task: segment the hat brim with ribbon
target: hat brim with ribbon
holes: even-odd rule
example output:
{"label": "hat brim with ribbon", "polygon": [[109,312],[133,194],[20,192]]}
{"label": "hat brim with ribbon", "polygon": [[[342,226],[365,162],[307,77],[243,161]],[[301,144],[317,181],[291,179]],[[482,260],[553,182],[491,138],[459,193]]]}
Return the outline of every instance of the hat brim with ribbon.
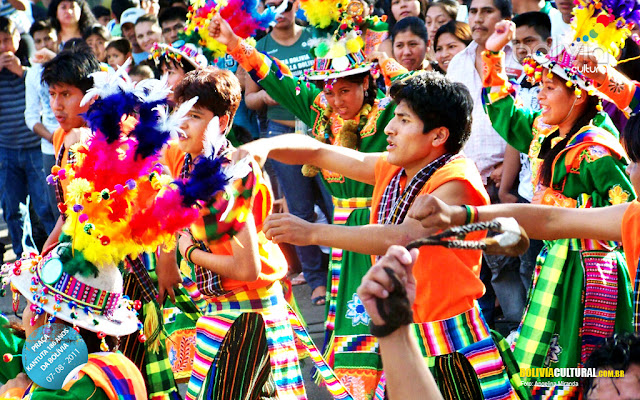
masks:
{"label": "hat brim with ribbon", "polygon": [[21,293],[31,304],[35,305],[37,314],[44,312],[73,325],[90,331],[118,337],[130,334],[139,330],[139,321],[131,302],[122,296],[123,281],[121,272],[116,266],[101,267],[97,276],[84,276],[78,273],[71,275],[66,272],[59,256],[59,250],[68,244],[62,243],[41,257],[27,258],[13,264],[6,274],[11,283],[12,289]]}

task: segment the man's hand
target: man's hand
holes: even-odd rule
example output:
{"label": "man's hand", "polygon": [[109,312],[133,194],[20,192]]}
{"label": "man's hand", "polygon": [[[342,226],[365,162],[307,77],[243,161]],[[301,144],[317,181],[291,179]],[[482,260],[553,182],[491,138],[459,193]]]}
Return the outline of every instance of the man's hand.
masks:
{"label": "man's hand", "polygon": [[374,52],[370,52],[367,56],[367,61],[372,62],[377,62],[380,64],[390,57],[385,53],[387,52],[379,51],[372,51]]}
{"label": "man's hand", "polygon": [[464,224],[466,213],[462,207],[456,206],[450,206],[440,200],[436,196],[427,195],[418,196],[408,212],[407,217],[419,220],[423,227],[430,228],[446,229],[450,227]]}
{"label": "man's hand", "polygon": [[516,29],[515,23],[509,20],[503,20],[497,23],[496,23],[494,32],[487,40],[485,44],[485,48],[490,51],[496,52],[500,51],[515,37],[515,33]]}
{"label": "man's hand", "polygon": [[502,178],[503,170],[503,163],[499,163],[494,169],[491,173],[489,177],[494,183],[497,188],[500,188]]}
{"label": "man's hand", "polygon": [[263,231],[267,239],[271,240],[275,243],[287,243],[300,246],[310,245],[314,244],[313,239],[314,224],[306,221],[291,214],[285,213],[272,214],[266,219],[263,227]]}
{"label": "man's hand", "polygon": [[372,266],[364,277],[357,291],[357,293],[373,323],[377,325],[384,325],[385,321],[381,317],[378,312],[376,300],[379,298],[385,299],[395,289],[391,280],[384,268],[387,267],[392,269],[405,288],[409,302],[412,306],[414,302],[416,294],[416,280],[412,273],[412,269],[419,253],[418,249],[407,250],[401,246],[394,245],[390,247],[387,252],[377,263]]}
{"label": "man's hand", "polygon": [[266,161],[268,157],[269,152],[268,148],[265,144],[264,139],[259,139],[245,144],[237,148],[231,155],[232,162],[236,163],[237,162],[248,156],[253,157],[258,164],[262,167]]}
{"label": "man's hand", "polygon": [[240,41],[240,39],[233,31],[228,23],[217,13],[212,17],[209,26],[209,35],[214,39],[227,46],[229,51],[235,49]]}
{"label": "man's hand", "polygon": [[51,60],[56,57],[56,53],[55,53],[47,48],[42,48],[34,53],[33,58],[32,56],[30,60],[32,64],[36,63],[41,64],[43,64]]}
{"label": "man's hand", "polygon": [[14,53],[10,52],[5,52],[0,54],[0,69],[5,68],[15,74],[21,77],[24,73],[24,68],[21,64],[19,59]]}
{"label": "man's hand", "polygon": [[91,130],[85,126],[81,128],[74,128],[69,131],[65,136],[64,140],[64,144],[66,149],[70,149],[71,146],[79,142],[84,141],[91,135]]}

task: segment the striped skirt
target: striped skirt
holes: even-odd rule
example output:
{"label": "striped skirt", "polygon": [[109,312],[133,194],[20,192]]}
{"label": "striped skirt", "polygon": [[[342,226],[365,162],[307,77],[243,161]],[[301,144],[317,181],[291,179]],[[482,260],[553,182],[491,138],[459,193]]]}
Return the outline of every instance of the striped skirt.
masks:
{"label": "striped skirt", "polygon": [[[186,399],[191,400],[204,393],[206,399],[257,398],[266,398],[307,399],[298,362],[298,356],[288,313],[280,284],[276,282],[268,287],[247,291],[240,291],[207,300],[203,316],[199,318],[196,327],[196,353],[194,358],[191,377],[187,389]],[[198,293],[194,292],[191,296],[198,297]],[[232,379],[230,373],[237,378]]]}
{"label": "striped skirt", "polygon": [[[412,324],[414,335],[423,354],[445,399],[475,399],[502,400],[519,398],[511,383],[500,353],[477,304],[474,308],[449,319],[438,321]],[[376,392],[376,399],[383,399],[385,381],[383,376]]]}

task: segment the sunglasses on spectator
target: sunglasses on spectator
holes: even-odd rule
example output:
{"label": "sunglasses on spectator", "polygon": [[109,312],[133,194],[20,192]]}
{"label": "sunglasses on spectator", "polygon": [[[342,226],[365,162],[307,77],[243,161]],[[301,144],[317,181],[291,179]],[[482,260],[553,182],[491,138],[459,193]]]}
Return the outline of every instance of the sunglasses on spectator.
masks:
{"label": "sunglasses on spectator", "polygon": [[[287,1],[287,6],[285,10],[282,12],[288,12],[292,10],[294,4],[295,3],[291,1]],[[282,3],[277,5],[273,4],[267,5],[267,7],[273,11],[274,11],[279,7],[280,7]]]}

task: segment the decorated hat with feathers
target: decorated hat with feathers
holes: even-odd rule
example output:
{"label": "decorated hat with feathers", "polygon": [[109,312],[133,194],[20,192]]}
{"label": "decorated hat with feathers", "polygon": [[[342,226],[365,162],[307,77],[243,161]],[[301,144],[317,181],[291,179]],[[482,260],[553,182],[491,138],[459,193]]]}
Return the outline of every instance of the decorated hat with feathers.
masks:
{"label": "decorated hat with feathers", "polygon": [[589,94],[604,96],[596,91],[592,81],[573,64],[578,56],[594,56],[600,64],[616,65],[616,59],[624,45],[625,41],[631,34],[631,28],[640,21],[640,0],[574,0],[573,17],[571,21],[571,28],[547,54],[539,52],[524,61],[524,71],[530,81],[539,82],[542,77],[543,69],[548,69],[550,74],[554,74],[565,80],[568,87],[574,86],[577,96],[585,89]]}
{"label": "decorated hat with feathers", "polygon": [[[190,179],[173,182],[160,165],[160,151],[170,137],[177,137],[184,117],[198,98],[185,103],[172,114],[167,113],[167,96],[170,92],[166,80],[146,80],[134,85],[126,73],[127,62],[114,73],[100,72],[93,74],[94,87],[87,91],[83,103],[93,101],[85,117],[91,132],[89,139],[72,146],[71,151],[75,155],[64,169],[54,168],[48,182],[68,181],[64,203],[59,206],[66,216],[59,244],[42,255],[30,254],[15,262],[3,266],[3,284],[11,283],[14,294],[21,293],[29,300],[36,317],[45,312],[51,316],[50,321],[58,318],[76,326],[98,333],[98,337],[126,335],[142,329],[136,315],[137,305],[122,295],[122,278],[119,268],[126,257],[136,257],[144,252],[153,252],[162,244],[170,246],[175,243],[175,232],[198,220],[203,207],[223,197],[228,198],[228,186],[247,172],[241,167],[227,165],[227,161],[210,152],[202,158],[208,167],[207,184]],[[220,212],[220,218],[227,218],[233,208],[232,198],[221,210],[229,210],[226,216]],[[135,125],[128,132],[125,127],[135,115]],[[236,229],[244,221],[236,221]]]}

